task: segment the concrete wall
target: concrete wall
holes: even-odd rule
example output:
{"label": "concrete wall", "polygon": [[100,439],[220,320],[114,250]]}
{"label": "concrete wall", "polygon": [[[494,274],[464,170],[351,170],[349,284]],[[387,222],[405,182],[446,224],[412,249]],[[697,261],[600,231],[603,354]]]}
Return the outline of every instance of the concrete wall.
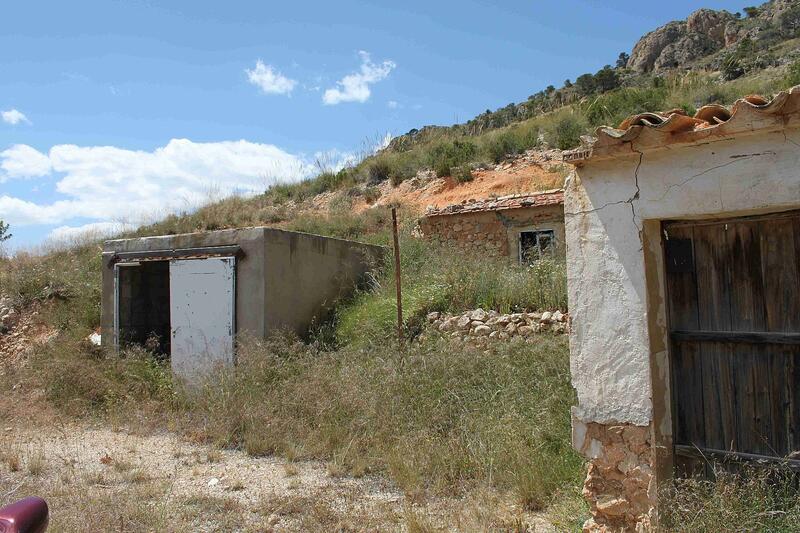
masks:
{"label": "concrete wall", "polygon": [[672,430],[668,344],[664,281],[661,221],[671,219],[708,219],[800,209],[800,131],[793,129],[769,133],[741,134],[734,138],[719,138],[689,146],[673,146],[644,153],[631,150],[629,156],[590,160],[576,169],[566,182],[565,206],[572,381],[579,399],[573,414],[573,445],[589,459],[589,468],[583,492],[590,501],[593,518],[585,526],[586,531],[607,528],[647,528],[655,518],[657,480],[672,476]]}
{"label": "concrete wall", "polygon": [[266,298],[264,304],[264,314],[267,333],[286,327],[304,337],[313,322],[323,320],[330,309],[340,298],[350,293],[355,286],[363,281],[364,274],[382,262],[385,248],[350,241],[266,228],[265,237],[265,266]]}
{"label": "concrete wall", "polygon": [[[640,156],[633,152],[629,158],[592,162],[580,168],[568,178],[565,204],[570,312],[573,323],[570,337],[572,377],[578,396],[577,416],[583,420],[603,423],[624,422],[646,426],[652,419],[650,364],[643,230],[645,221],[678,218],[710,218],[784,210],[800,207],[800,130],[746,136],[648,153]],[[655,235],[656,242],[647,242],[648,247],[661,248],[660,235]]]}
{"label": "concrete wall", "polygon": [[556,241],[563,246],[564,236],[563,207],[559,205],[542,206],[494,211],[485,211],[425,217],[420,221],[420,229],[425,237],[472,252],[490,256],[509,256],[517,258],[518,250],[519,232],[537,229],[554,229]]}

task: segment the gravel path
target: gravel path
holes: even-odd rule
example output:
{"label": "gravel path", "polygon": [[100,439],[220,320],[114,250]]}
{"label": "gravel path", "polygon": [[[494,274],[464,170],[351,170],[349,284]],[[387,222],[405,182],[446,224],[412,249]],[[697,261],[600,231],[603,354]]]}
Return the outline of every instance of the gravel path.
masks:
{"label": "gravel path", "polygon": [[485,493],[450,499],[406,495],[380,476],[339,477],[334,464],[316,461],[291,462],[277,457],[250,457],[242,452],[189,443],[173,434],[138,435],[101,428],[70,425],[39,435],[12,427],[0,428],[0,505],[30,494],[40,494],[50,501],[53,519],[50,531],[102,530],[121,531],[388,531],[476,530],[526,526],[530,532],[552,529],[539,517],[528,515],[504,503],[497,495]]}

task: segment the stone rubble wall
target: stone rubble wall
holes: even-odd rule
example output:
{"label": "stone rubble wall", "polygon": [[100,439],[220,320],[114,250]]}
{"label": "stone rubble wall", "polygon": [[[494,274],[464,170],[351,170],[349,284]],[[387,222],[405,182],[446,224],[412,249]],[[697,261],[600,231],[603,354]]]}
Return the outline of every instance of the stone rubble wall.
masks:
{"label": "stone rubble wall", "polygon": [[557,243],[563,242],[564,234],[564,224],[563,205],[547,205],[542,206],[518,208],[499,211],[478,211],[450,214],[442,216],[425,216],[419,220],[419,233],[426,238],[438,243],[458,248],[466,252],[494,257],[517,256],[517,234],[520,229],[542,226],[555,230]]}
{"label": "stone rubble wall", "polygon": [[541,312],[502,314],[493,310],[486,311],[480,308],[457,315],[435,312],[429,313],[426,318],[430,326],[441,333],[460,338],[465,341],[471,340],[481,342],[488,342],[494,340],[505,340],[515,337],[530,337],[537,333],[548,332],[559,334],[564,334],[568,332],[568,316],[557,310]]}
{"label": "stone rubble wall", "polygon": [[655,513],[656,491],[653,469],[654,456],[651,437],[652,433],[650,426],[638,426],[630,424],[608,425],[591,422],[585,423],[573,417],[573,446],[589,460],[587,476],[584,483],[583,494],[590,504],[592,516],[584,525],[584,532],[638,532],[651,531]]}
{"label": "stone rubble wall", "polygon": [[466,252],[471,252],[493,257],[509,256],[508,232],[500,219],[492,211],[482,213],[468,213],[444,216],[423,218],[420,222],[421,230],[423,235],[441,244],[446,244],[457,247]]}

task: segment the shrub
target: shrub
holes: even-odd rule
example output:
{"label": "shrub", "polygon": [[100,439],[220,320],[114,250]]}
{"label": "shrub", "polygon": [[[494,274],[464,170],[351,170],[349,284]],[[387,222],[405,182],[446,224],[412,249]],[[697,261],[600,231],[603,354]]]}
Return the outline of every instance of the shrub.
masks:
{"label": "shrub", "polygon": [[800,60],[796,60],[789,65],[784,81],[785,85],[788,87],[792,87],[800,84]]}
{"label": "shrub", "polygon": [[552,128],[548,133],[550,143],[558,148],[563,150],[573,148],[580,144],[580,136],[585,132],[585,128],[577,118],[571,115],[568,115],[556,121]]}
{"label": "shrub", "polygon": [[395,187],[407,179],[414,178],[421,165],[416,159],[408,155],[401,155],[393,160],[393,164],[390,172],[390,178],[391,184]]}
{"label": "shrub", "polygon": [[388,162],[382,159],[378,159],[370,164],[368,168],[369,183],[375,185],[389,179],[391,172],[391,168]]}
{"label": "shrub", "polygon": [[474,159],[478,152],[477,145],[470,140],[455,140],[440,142],[431,147],[428,153],[428,158],[431,167],[439,178],[451,175],[451,168],[466,163],[470,162]]}
{"label": "shrub", "polygon": [[495,163],[503,161],[507,156],[519,153],[525,149],[522,145],[521,141],[512,131],[506,131],[495,135],[491,135],[483,145],[483,149],[489,159]]}
{"label": "shrub", "polygon": [[365,188],[363,192],[363,196],[365,200],[368,204],[372,204],[380,198],[381,194],[380,190],[377,187],[371,186]]}
{"label": "shrub", "polygon": [[471,165],[460,165],[462,166],[452,168],[452,177],[459,183],[471,182],[474,178],[472,171]]}
{"label": "shrub", "polygon": [[[457,311],[479,307],[504,312],[527,309],[566,309],[566,270],[563,260],[544,260],[527,267],[512,263],[506,258],[494,259],[474,256],[414,239],[409,239],[406,228],[401,236],[403,293],[403,306],[405,315],[413,326],[413,317],[420,317],[431,311]],[[359,295],[352,304],[338,312],[337,338],[343,344],[367,345],[371,339],[380,339],[390,335],[395,325],[395,301],[393,268],[390,263],[379,279],[380,290]]]}
{"label": "shrub", "polygon": [[587,120],[591,126],[609,125],[615,126],[631,115],[648,111],[658,111],[664,109],[667,92],[665,88],[624,88],[598,96],[588,105],[585,112]]}
{"label": "shrub", "polygon": [[740,59],[735,54],[731,54],[724,59],[721,68],[722,75],[725,80],[733,80],[742,76],[745,72]]}

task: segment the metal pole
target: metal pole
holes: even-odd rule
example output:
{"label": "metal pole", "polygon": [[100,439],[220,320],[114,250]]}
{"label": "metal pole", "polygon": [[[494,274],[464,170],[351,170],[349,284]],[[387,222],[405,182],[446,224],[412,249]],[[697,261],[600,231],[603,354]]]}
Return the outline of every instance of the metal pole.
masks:
{"label": "metal pole", "polygon": [[400,259],[399,241],[396,208],[391,208],[393,228],[394,256],[396,290],[397,312],[397,326],[398,340],[401,345],[403,342],[403,329],[402,306]]}

